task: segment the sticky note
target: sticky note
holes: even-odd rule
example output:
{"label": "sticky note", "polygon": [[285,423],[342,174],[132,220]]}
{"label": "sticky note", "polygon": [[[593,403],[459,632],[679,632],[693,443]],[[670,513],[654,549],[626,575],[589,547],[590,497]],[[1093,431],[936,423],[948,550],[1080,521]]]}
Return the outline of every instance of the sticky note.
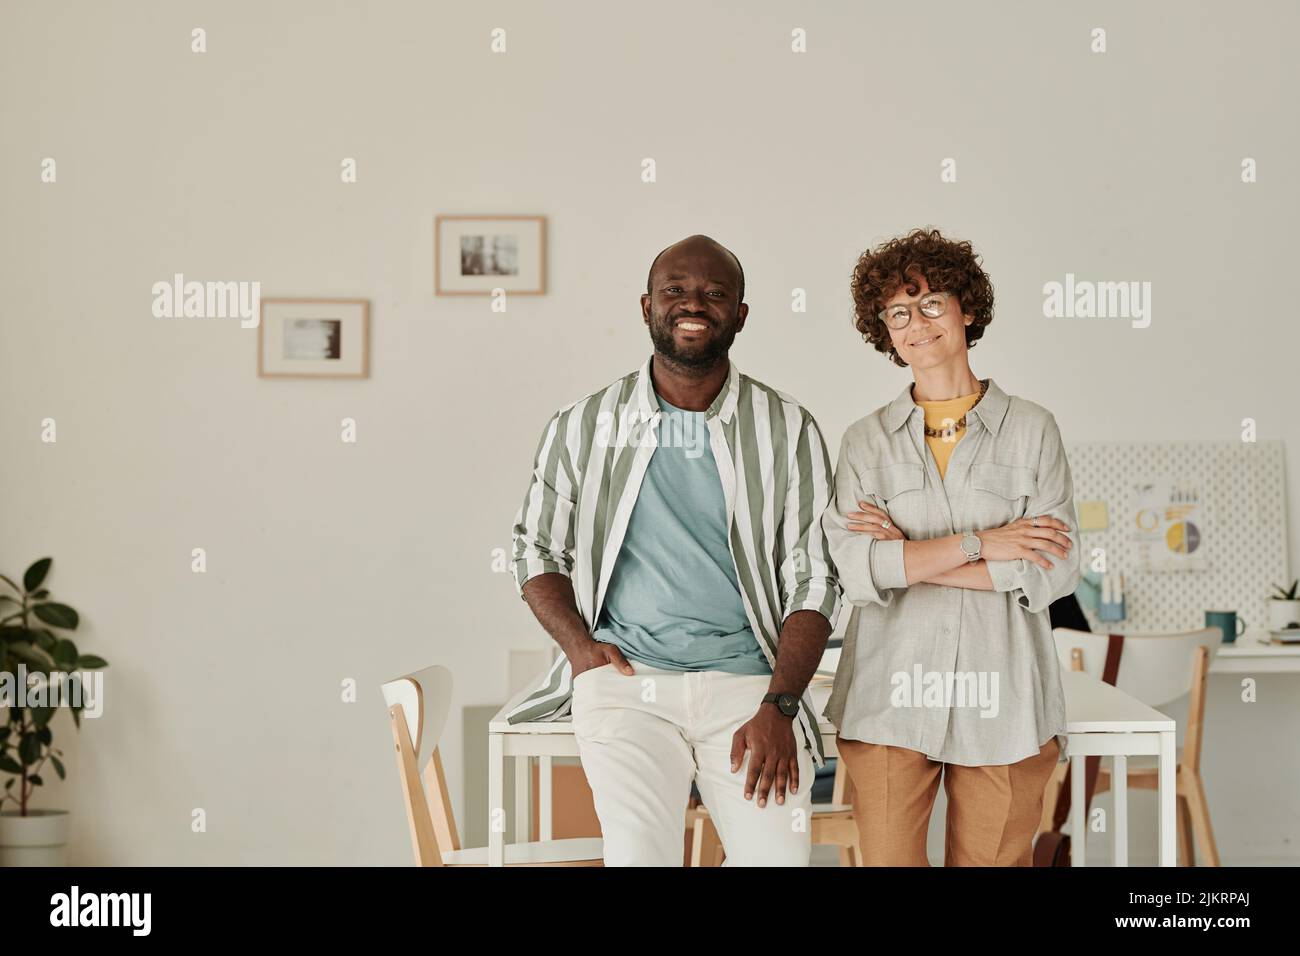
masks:
{"label": "sticky note", "polygon": [[1100,500],[1080,501],[1078,507],[1078,513],[1081,531],[1102,530],[1108,528],[1108,511],[1105,501]]}

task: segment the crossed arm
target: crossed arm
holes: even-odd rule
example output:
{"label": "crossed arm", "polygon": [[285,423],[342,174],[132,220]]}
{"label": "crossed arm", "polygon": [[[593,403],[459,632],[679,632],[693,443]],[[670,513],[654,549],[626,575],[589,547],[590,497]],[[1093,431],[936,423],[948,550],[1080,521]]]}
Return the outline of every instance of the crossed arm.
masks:
{"label": "crossed arm", "polygon": [[823,519],[847,595],[854,604],[891,604],[895,590],[920,582],[973,589],[1009,592],[1018,605],[1033,614],[1047,609],[1051,602],[1075,590],[1080,574],[1077,521],[1074,511],[1072,480],[1056,421],[1049,416],[1045,425],[1036,469],[1037,491],[1029,500],[1027,516],[996,528],[975,531],[981,540],[981,560],[969,563],[960,546],[961,534],[911,542],[888,520],[888,513],[878,504],[871,503],[858,477],[849,440],[844,441],[836,474],[836,500]]}
{"label": "crossed arm", "polygon": [[[888,528],[883,525],[889,517],[888,512],[865,501],[858,501],[860,510],[845,515],[848,530],[869,535],[877,540],[903,540],[903,556],[908,585],[920,582],[979,590],[996,590],[985,557],[971,563],[955,543],[962,536],[956,535],[920,541],[910,541],[891,521]],[[1074,544],[1066,534],[1070,529],[1065,523],[1051,516],[1037,517],[1037,526],[1028,518],[1020,519],[1000,528],[979,532],[982,552],[992,558],[1005,554],[1007,559],[1023,558],[1049,570],[1054,566],[1042,552],[1047,552],[1063,560]]]}

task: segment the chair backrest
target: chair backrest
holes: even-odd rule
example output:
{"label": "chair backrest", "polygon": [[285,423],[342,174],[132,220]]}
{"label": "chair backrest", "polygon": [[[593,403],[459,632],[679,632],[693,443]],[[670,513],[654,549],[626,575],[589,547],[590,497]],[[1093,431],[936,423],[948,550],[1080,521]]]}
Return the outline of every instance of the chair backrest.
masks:
{"label": "chair backrest", "polygon": [[[1142,633],[1125,635],[1116,684],[1117,688],[1151,707],[1160,708],[1192,692],[1197,679],[1197,647],[1205,647],[1210,663],[1222,643],[1222,632],[1214,627],[1176,633]],[[1073,648],[1082,650],[1083,671],[1100,680],[1106,654],[1108,635],[1056,627],[1053,631],[1059,658],[1063,667],[1070,668]]]}
{"label": "chair backrest", "polygon": [[442,852],[459,851],[460,845],[438,750],[438,743],[445,726],[451,703],[452,677],[448,668],[434,665],[386,682],[381,687],[389,712],[400,779],[402,783],[417,866],[442,865]]}

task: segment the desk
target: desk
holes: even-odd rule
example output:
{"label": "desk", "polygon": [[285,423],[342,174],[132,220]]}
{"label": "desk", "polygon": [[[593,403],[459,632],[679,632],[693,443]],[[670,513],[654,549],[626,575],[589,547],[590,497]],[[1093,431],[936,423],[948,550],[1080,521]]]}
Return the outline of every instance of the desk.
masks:
{"label": "desk", "polygon": [[1300,645],[1283,645],[1268,643],[1271,635],[1266,629],[1249,629],[1233,642],[1220,644],[1209,670],[1211,674],[1225,673],[1236,674],[1286,673],[1300,673]]}
{"label": "desk", "polygon": [[[1175,721],[1119,691],[1081,672],[1062,671],[1070,754],[1075,758],[1103,753],[1112,757],[1115,812],[1111,830],[1114,865],[1127,865],[1126,759],[1128,755],[1153,754],[1159,757],[1159,866],[1175,866]],[[536,684],[531,683],[511,699],[489,722],[488,866],[504,865],[505,827],[504,777],[506,760],[513,757],[516,762],[514,805],[517,838],[526,839],[530,829],[530,761],[539,760],[539,840],[551,840],[551,759],[556,756],[579,756],[570,719],[509,724],[505,717]],[[1083,802],[1084,771],[1082,758],[1072,762],[1072,833],[1083,834],[1086,826],[1078,821]],[[822,716],[818,724],[827,756],[837,756],[835,727]],[[830,684],[816,683],[811,691],[815,711],[820,715],[830,695]],[[1085,839],[1072,839],[1072,863],[1077,866],[1085,865]]]}
{"label": "desk", "polygon": [[1113,687],[1080,671],[1063,670],[1061,674],[1067,713],[1068,747],[1071,763],[1071,865],[1085,866],[1087,822],[1080,817],[1084,809],[1085,785],[1084,756],[1109,755],[1112,759],[1112,785],[1114,809],[1109,825],[1113,866],[1127,866],[1127,757],[1134,755],[1155,755],[1158,759],[1158,866],[1176,866],[1176,759],[1175,720]]}

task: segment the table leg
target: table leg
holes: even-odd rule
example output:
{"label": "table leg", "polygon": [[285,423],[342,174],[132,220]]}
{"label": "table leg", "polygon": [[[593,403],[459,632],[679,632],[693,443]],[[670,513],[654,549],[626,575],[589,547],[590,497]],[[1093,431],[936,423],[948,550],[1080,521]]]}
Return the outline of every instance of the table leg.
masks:
{"label": "table leg", "polygon": [[539,766],[539,827],[538,840],[543,841],[550,841],[552,837],[552,758],[548,756],[540,756],[538,760]]}
{"label": "table leg", "polygon": [[503,802],[504,776],[504,755],[502,734],[489,734],[488,799],[489,806],[488,827],[488,866],[504,866],[504,840],[505,814]]}
{"label": "table leg", "polygon": [[1163,730],[1160,734],[1160,748],[1158,773],[1159,835],[1159,866],[1176,866],[1176,828],[1177,824],[1176,803],[1176,753],[1175,732]]}
{"label": "table leg", "polygon": [[515,821],[514,842],[519,843],[531,842],[530,798],[531,790],[531,758],[525,754],[515,757]]}
{"label": "table leg", "polygon": [[1087,812],[1085,805],[1085,769],[1086,757],[1071,757],[1071,836],[1070,849],[1072,866],[1079,867],[1086,865],[1086,847],[1088,827]]}
{"label": "table leg", "polygon": [[1113,866],[1128,867],[1127,800],[1127,755],[1117,754],[1112,756],[1111,779],[1111,789],[1113,797],[1113,808],[1111,824],[1111,849]]}

